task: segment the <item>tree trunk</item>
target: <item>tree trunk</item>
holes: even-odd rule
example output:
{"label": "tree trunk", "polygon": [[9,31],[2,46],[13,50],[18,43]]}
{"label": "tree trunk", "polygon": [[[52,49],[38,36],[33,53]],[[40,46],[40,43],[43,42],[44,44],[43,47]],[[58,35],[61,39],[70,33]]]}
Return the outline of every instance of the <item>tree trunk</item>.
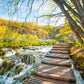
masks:
{"label": "tree trunk", "polygon": [[71,0],[75,7],[75,8],[78,12],[81,18],[80,19],[81,24],[84,29],[84,0],[82,0],[82,5],[79,0]]}
{"label": "tree trunk", "polygon": [[[77,32],[74,32],[77,38],[80,42],[82,44],[83,43],[81,38],[84,38],[84,32],[81,28],[79,25],[78,27],[78,25],[72,18],[69,13],[65,10],[64,5],[62,1],[63,0],[54,0],[54,1],[60,8],[70,23],[70,27],[71,27],[73,26],[75,30]],[[72,29],[73,28],[71,28],[71,29]],[[71,25],[72,25],[72,26],[71,26]]]}
{"label": "tree trunk", "polygon": [[71,30],[72,30],[74,34],[77,38],[81,44],[83,44],[83,40],[82,39],[75,29],[73,25],[73,23],[72,25],[70,21],[69,24],[71,28]]}
{"label": "tree trunk", "polygon": [[81,28],[79,25],[78,27],[78,25],[72,18],[69,13],[65,10],[62,0],[54,0],[55,2],[60,8],[64,14],[67,18],[70,23],[73,24],[74,27],[76,31],[80,36],[80,37],[84,38],[84,32]]}

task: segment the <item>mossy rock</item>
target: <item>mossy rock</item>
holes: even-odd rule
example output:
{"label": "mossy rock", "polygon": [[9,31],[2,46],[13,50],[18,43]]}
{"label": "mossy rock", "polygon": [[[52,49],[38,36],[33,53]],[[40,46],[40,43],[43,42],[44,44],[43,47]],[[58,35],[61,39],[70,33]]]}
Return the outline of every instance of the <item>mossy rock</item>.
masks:
{"label": "mossy rock", "polygon": [[18,74],[23,70],[25,69],[25,66],[21,65],[17,65],[14,72],[17,74]]}
{"label": "mossy rock", "polygon": [[28,73],[25,73],[20,79],[19,78],[20,82],[26,79],[29,79],[31,75],[27,72]]}
{"label": "mossy rock", "polygon": [[6,68],[8,63],[7,60],[4,60],[2,64],[2,67]]}
{"label": "mossy rock", "polygon": [[16,51],[15,55],[19,55],[18,51],[17,53]]}
{"label": "mossy rock", "polygon": [[3,67],[0,71],[0,75],[4,75],[5,71],[5,69]]}
{"label": "mossy rock", "polygon": [[0,50],[0,56],[2,56],[6,53],[2,51],[4,50]]}
{"label": "mossy rock", "polygon": [[38,60],[34,59],[33,63],[36,63],[37,61]]}
{"label": "mossy rock", "polygon": [[15,63],[13,62],[8,62],[7,68],[8,67],[7,69],[9,70],[14,67],[12,66],[15,66]]}
{"label": "mossy rock", "polygon": [[0,54],[2,57],[5,53],[2,49],[1,45],[0,47]]}

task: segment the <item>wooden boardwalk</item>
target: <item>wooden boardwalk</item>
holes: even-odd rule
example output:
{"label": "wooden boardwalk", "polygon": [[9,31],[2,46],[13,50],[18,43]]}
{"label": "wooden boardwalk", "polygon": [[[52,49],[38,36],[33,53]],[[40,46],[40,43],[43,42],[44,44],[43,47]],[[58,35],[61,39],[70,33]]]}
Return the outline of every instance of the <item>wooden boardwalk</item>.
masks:
{"label": "wooden boardwalk", "polygon": [[45,57],[42,61],[42,62],[39,66],[34,73],[34,75],[30,78],[28,82],[24,84],[75,84],[75,78],[73,74],[71,66],[69,60],[69,54],[67,46],[67,43],[58,43],[60,44],[56,44],[52,49]]}

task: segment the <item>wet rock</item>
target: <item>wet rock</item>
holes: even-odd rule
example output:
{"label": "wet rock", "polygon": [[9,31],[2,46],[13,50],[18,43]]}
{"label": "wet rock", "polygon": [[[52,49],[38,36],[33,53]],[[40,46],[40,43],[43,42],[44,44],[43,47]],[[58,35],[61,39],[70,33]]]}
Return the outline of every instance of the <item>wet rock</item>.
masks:
{"label": "wet rock", "polygon": [[26,66],[25,65],[21,63],[22,64],[18,64],[15,68],[15,71],[13,71],[17,74],[18,74],[26,68]]}
{"label": "wet rock", "polygon": [[36,50],[39,50],[39,47],[36,47]]}
{"label": "wet rock", "polygon": [[4,74],[6,70],[3,68],[1,68],[0,71],[0,75],[4,75]]}
{"label": "wet rock", "polygon": [[6,60],[5,60],[2,62],[2,66],[0,66],[0,75],[2,75],[9,71],[9,70],[13,69],[14,65],[15,67],[15,62]]}
{"label": "wet rock", "polygon": [[5,56],[11,56],[15,55],[16,51],[12,49],[9,49],[5,51],[4,49],[5,53]]}
{"label": "wet rock", "polygon": [[0,56],[3,56],[5,53],[2,48],[1,46],[0,48]]}
{"label": "wet rock", "polygon": [[23,49],[31,49],[31,46],[24,46]]}
{"label": "wet rock", "polygon": [[4,60],[2,64],[2,67],[6,68],[8,63],[7,60]]}
{"label": "wet rock", "polygon": [[15,63],[13,62],[8,62],[7,69],[9,70],[15,66]]}
{"label": "wet rock", "polygon": [[30,78],[30,74],[28,72],[26,73],[22,76],[21,76],[19,80],[22,81],[26,79]]}
{"label": "wet rock", "polygon": [[35,50],[35,48],[31,48],[31,50]]}
{"label": "wet rock", "polygon": [[19,52],[16,52],[15,55],[19,55]]}
{"label": "wet rock", "polygon": [[5,69],[10,70],[11,67],[12,69],[14,65],[15,67],[15,61],[10,61],[4,60],[2,64],[2,67],[7,68]]}

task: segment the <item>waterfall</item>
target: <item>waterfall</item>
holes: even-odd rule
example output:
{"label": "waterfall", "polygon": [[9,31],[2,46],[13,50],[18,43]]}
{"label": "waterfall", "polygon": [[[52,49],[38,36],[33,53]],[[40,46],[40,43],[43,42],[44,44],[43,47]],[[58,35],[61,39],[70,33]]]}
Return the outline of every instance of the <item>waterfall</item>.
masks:
{"label": "waterfall", "polygon": [[[19,84],[24,84],[22,83],[26,80],[24,80],[21,82],[18,80],[23,77],[27,74],[30,75],[31,72],[30,71],[31,67],[32,69],[34,65],[34,63],[33,63],[35,59],[37,60],[36,63],[40,63],[42,56],[43,58],[45,54],[46,56],[46,54],[49,50],[50,49],[53,47],[45,46],[40,46],[40,48],[39,46],[37,50],[36,47],[31,47],[31,49],[27,49],[23,50],[23,48],[18,49],[20,50],[17,49],[17,50],[19,53],[19,55],[15,55],[16,51],[12,49],[11,50],[13,51],[8,51],[6,48],[7,53],[6,51],[6,58],[5,59],[9,61],[12,60],[14,60],[15,65],[10,69],[12,70],[10,70],[6,73],[4,75],[0,75],[0,84],[14,84],[18,83]],[[23,68],[24,65],[24,69],[18,74],[19,73],[15,73],[16,68],[17,69],[17,65],[19,68]],[[1,58],[0,60],[0,65],[2,65],[2,61],[3,62]],[[22,59],[20,57],[22,56],[23,58],[23,62]],[[28,57],[23,56],[25,55]]]}
{"label": "waterfall", "polygon": [[27,56],[27,66],[29,61],[29,56]]}

